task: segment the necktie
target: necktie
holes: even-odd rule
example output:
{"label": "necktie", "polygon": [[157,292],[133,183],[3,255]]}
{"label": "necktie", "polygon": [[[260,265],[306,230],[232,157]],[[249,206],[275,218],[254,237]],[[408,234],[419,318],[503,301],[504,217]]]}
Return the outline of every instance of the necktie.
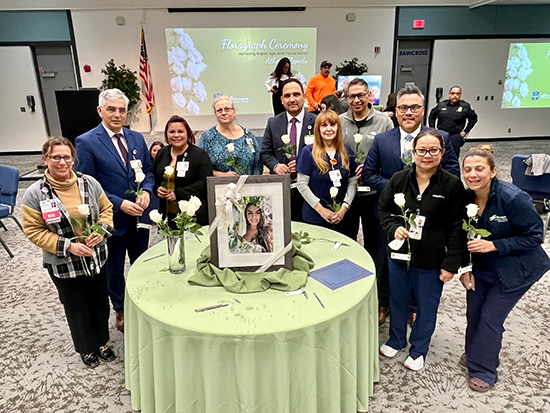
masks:
{"label": "necktie", "polygon": [[122,142],[121,139],[123,135],[121,134],[114,134],[114,136],[117,140],[117,143],[120,150],[120,152],[125,163],[126,166],[128,162],[128,152],[126,148]]}
{"label": "necktie", "polygon": [[[409,151],[404,147],[403,149],[403,153],[402,154],[403,158],[407,158],[412,156],[411,152]],[[414,139],[412,135],[406,135],[405,139],[405,143],[410,142]]]}
{"label": "necktie", "polygon": [[[296,124],[298,121],[298,119],[293,117],[290,121],[291,125],[290,132],[290,145],[297,145],[297,129]],[[296,155],[297,151],[296,147],[294,154]],[[291,160],[295,158],[295,156],[292,157]]]}

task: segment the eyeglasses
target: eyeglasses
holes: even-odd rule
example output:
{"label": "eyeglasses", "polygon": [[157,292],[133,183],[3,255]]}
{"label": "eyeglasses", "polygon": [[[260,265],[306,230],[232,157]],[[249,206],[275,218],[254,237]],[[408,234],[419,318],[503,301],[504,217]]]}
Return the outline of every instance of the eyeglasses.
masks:
{"label": "eyeglasses", "polygon": [[412,106],[405,105],[401,105],[397,106],[397,108],[400,113],[404,114],[410,109],[412,113],[418,113],[423,106],[421,105],[416,105],[418,104],[414,105],[410,105]]}
{"label": "eyeglasses", "polygon": [[218,114],[224,113],[224,112],[228,113],[234,110],[234,108],[232,107],[226,107],[222,108],[219,108],[214,111]]}
{"label": "eyeglasses", "polygon": [[72,156],[68,156],[52,155],[54,156],[49,156],[49,157],[53,162],[58,163],[63,159],[67,164],[70,163],[72,163],[73,159],[73,157]]}
{"label": "eyeglasses", "polygon": [[106,111],[112,114],[116,113],[117,111],[122,115],[124,115],[127,111],[127,109],[125,108],[118,108],[110,106],[109,106],[105,108]]}
{"label": "eyeglasses", "polygon": [[363,100],[367,97],[368,94],[366,93],[360,93],[358,94],[352,95],[348,95],[348,100],[351,101],[355,100],[355,98],[356,98],[362,101]]}
{"label": "eyeglasses", "polygon": [[434,148],[426,149],[422,148],[418,148],[413,150],[416,155],[423,157],[428,153],[431,155],[429,156],[436,156],[438,155],[442,152],[442,148]]}

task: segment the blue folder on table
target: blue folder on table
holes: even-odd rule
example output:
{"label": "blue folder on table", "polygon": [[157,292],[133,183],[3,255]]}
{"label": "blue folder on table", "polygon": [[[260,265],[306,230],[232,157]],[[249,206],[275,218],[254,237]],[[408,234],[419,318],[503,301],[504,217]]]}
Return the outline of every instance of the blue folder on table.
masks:
{"label": "blue folder on table", "polygon": [[318,281],[332,290],[334,290],[349,284],[373,274],[372,272],[358,265],[347,259],[345,259],[325,267],[315,270],[310,273],[310,276]]}

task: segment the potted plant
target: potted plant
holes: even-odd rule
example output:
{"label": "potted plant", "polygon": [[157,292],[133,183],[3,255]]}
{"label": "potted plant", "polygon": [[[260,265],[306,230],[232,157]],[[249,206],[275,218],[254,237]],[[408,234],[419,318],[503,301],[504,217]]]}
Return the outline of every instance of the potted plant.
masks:
{"label": "potted plant", "polygon": [[368,68],[367,64],[363,63],[359,63],[358,58],[354,56],[350,61],[344,60],[345,61],[336,66],[334,78],[337,80],[339,75],[362,75],[368,73]]}
{"label": "potted plant", "polygon": [[116,88],[120,89],[126,96],[129,100],[128,109],[129,112],[140,100],[140,88],[137,81],[137,76],[136,72],[129,69],[123,64],[123,65],[117,67],[115,64],[114,59],[111,59],[101,71],[105,76],[101,86],[102,90]]}

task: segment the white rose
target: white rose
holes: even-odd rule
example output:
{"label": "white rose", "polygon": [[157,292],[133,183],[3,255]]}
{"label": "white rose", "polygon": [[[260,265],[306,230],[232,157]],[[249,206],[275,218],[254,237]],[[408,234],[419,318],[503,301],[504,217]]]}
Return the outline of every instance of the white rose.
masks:
{"label": "white rose", "polygon": [[200,113],[200,109],[199,107],[194,101],[190,100],[188,103],[186,108],[189,113],[192,114],[198,114]]}
{"label": "white rose", "polygon": [[235,191],[236,189],[236,184],[234,183],[230,183],[226,185],[226,190],[229,191]]}
{"label": "white rose", "polygon": [[194,216],[198,208],[196,208],[193,204],[189,204],[186,211],[188,216]]}
{"label": "white rose", "polygon": [[144,181],[145,177],[146,177],[144,173],[142,172],[136,172],[135,176],[135,180],[138,184]]}
{"label": "white rose", "polygon": [[86,216],[90,215],[90,209],[88,204],[80,204],[82,205],[78,205],[77,208],[78,211],[82,216]]}
{"label": "white rose", "polygon": [[475,216],[476,216],[477,213],[479,209],[478,205],[471,203],[466,206],[467,212],[467,216],[471,218]]}
{"label": "white rose", "polygon": [[330,188],[330,194],[331,198],[335,198],[338,194],[339,191],[338,188],[333,186],[333,187]]}
{"label": "white rose", "polygon": [[187,55],[185,51],[182,48],[178,47],[173,47],[171,50],[172,55],[173,53],[173,61],[178,60],[181,62],[183,62],[187,60]]}
{"label": "white rose", "polygon": [[353,137],[356,144],[358,144],[362,141],[363,137],[363,135],[361,134],[354,134]]}
{"label": "white rose", "polygon": [[205,88],[203,83],[199,81],[200,82],[195,83],[194,88],[194,92],[196,97],[202,102],[204,102],[206,100],[207,96],[207,92]]}
{"label": "white rose", "polygon": [[174,172],[174,167],[172,166],[166,166],[164,172],[165,175],[171,176]]}
{"label": "white rose", "polygon": [[281,136],[281,139],[284,144],[289,144],[290,142],[290,138],[288,134],[285,134]]}
{"label": "white rose", "polygon": [[235,148],[234,145],[234,143],[230,143],[226,145],[226,147],[229,153],[233,153]]}
{"label": "white rose", "polygon": [[178,76],[173,77],[170,82],[171,84],[171,88],[175,95],[176,94],[181,93],[183,90],[182,77]]}
{"label": "white rose", "polygon": [[191,61],[195,63],[199,63],[202,62],[203,58],[202,54],[194,47],[190,47],[188,50],[188,56]]}
{"label": "white rose", "polygon": [[184,109],[187,103],[187,100],[182,94],[178,93],[174,93],[173,92],[172,97],[173,100],[176,105]]}
{"label": "white rose", "polygon": [[157,209],[150,211],[149,216],[151,220],[152,221],[157,224],[162,221],[162,216],[159,212]]}
{"label": "white rose", "polygon": [[189,201],[190,205],[191,205],[197,209],[199,209],[200,208],[202,204],[201,200],[197,197],[195,196],[191,196]]}
{"label": "white rose", "polygon": [[188,212],[189,202],[190,201],[182,200],[178,202],[178,206],[181,212],[187,213]]}
{"label": "white rose", "polygon": [[405,204],[405,194],[403,193],[396,193],[398,194],[394,194],[394,201],[399,207],[403,207]]}
{"label": "white rose", "polygon": [[404,149],[409,152],[411,152],[413,148],[413,143],[410,141],[406,141],[404,144]]}
{"label": "white rose", "polygon": [[172,69],[177,75],[182,75],[186,72],[186,68],[184,64],[181,62],[177,60],[173,62]]}

